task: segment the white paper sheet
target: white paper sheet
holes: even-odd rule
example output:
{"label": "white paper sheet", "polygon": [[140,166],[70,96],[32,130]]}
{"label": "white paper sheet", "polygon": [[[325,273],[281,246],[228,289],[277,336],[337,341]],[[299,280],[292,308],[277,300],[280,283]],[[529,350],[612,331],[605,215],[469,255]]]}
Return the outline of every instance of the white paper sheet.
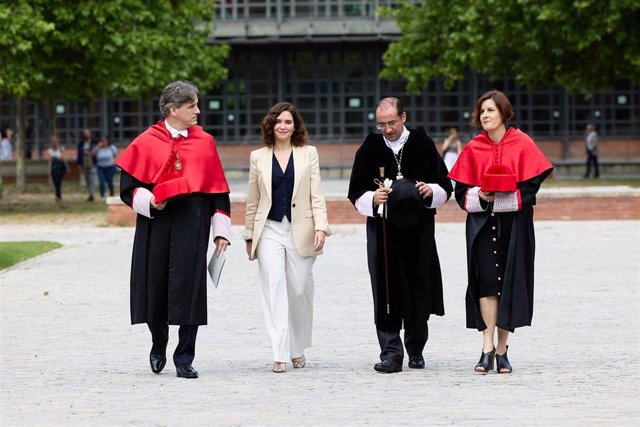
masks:
{"label": "white paper sheet", "polygon": [[215,288],[219,287],[218,286],[222,270],[226,260],[225,252],[224,251],[218,256],[216,256],[215,251],[215,246],[214,251],[209,262],[208,267],[208,271]]}

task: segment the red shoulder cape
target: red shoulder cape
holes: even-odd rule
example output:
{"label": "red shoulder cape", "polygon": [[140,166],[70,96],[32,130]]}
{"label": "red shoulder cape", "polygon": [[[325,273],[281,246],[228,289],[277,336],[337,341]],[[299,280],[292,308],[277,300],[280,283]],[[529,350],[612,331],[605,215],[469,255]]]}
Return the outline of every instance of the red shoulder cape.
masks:
{"label": "red shoulder cape", "polygon": [[499,163],[507,167],[515,174],[517,182],[523,182],[537,176],[553,167],[531,138],[517,128],[509,128],[499,143],[493,143],[485,130],[472,139],[464,148],[449,174],[449,178],[462,183],[473,186],[481,186],[483,176],[489,167]]}
{"label": "red shoulder cape", "polygon": [[[199,126],[188,127],[188,137],[174,140],[166,128],[163,119],[139,135],[122,153],[115,164],[138,180],[146,184],[157,184],[171,181],[176,183],[175,189],[171,185],[163,191],[163,200],[179,194],[186,194],[195,192],[208,193],[228,193],[229,189],[216,148],[214,139]],[[174,143],[183,168],[179,171],[174,169],[175,155],[171,149]]]}

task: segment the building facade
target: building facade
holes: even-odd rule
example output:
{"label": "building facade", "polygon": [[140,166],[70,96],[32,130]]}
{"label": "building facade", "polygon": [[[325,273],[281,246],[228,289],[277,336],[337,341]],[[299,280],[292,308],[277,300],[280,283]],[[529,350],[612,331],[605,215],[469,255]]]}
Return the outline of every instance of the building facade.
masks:
{"label": "building facade", "polygon": [[[229,79],[218,89],[201,95],[200,124],[216,137],[218,144],[251,144],[260,142],[260,121],[269,107],[279,101],[291,101],[299,107],[314,144],[361,141],[364,135],[375,130],[374,106],[382,96],[399,96],[405,105],[410,126],[424,126],[430,134],[440,139],[448,127],[457,126],[464,136],[474,133],[468,124],[475,99],[487,89],[496,88],[506,92],[516,108],[515,124],[536,138],[561,140],[582,135],[586,124],[592,122],[603,137],[635,139],[640,137],[640,88],[625,80],[616,81],[613,90],[594,93],[591,98],[570,94],[558,87],[545,87],[530,91],[520,86],[509,76],[492,81],[473,72],[446,91],[441,80],[436,78],[419,94],[407,94],[402,81],[379,80],[383,54],[389,43],[399,38],[400,33],[394,21],[377,17],[376,10],[379,6],[393,4],[391,0],[223,0],[217,2],[215,31],[209,42],[231,44],[232,52],[228,61]],[[77,140],[82,128],[88,127],[99,133],[107,132],[119,146],[124,146],[149,125],[160,118],[156,100],[104,99],[75,103],[56,100],[58,134],[67,145]],[[29,103],[27,141],[36,151],[46,143],[46,111],[44,105]],[[10,99],[0,103],[2,121],[15,116],[15,107]]]}

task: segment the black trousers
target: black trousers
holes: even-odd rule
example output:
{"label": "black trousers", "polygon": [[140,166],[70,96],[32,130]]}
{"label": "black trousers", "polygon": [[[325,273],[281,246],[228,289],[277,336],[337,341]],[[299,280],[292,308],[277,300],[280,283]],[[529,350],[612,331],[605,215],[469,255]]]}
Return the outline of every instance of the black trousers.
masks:
{"label": "black trousers", "polygon": [[[195,347],[198,325],[180,325],[179,330],[179,340],[173,355],[173,360],[175,365],[191,365],[195,356]],[[162,355],[166,353],[166,349],[168,342],[169,325],[161,323],[147,323],[152,336],[152,348],[151,352],[155,354]]]}
{"label": "black trousers", "polygon": [[52,181],[54,185],[55,191],[55,196],[57,199],[61,199],[61,186],[64,174],[65,173],[63,173],[59,171],[52,171],[51,175]]}
{"label": "black trousers", "polygon": [[[380,358],[382,360],[390,359],[396,361],[402,362],[404,355],[403,344],[401,339],[399,330],[385,330],[377,329],[377,333],[379,344],[381,349]],[[427,322],[420,322],[420,324],[409,326],[405,325],[404,340],[405,338],[404,347],[406,348],[409,358],[417,356],[421,356],[425,345],[428,339],[428,326]]]}
{"label": "black trousers", "polygon": [[586,166],[587,170],[586,171],[585,178],[588,178],[590,176],[591,168],[592,164],[594,167],[594,174],[595,178],[599,178],[599,168],[598,159],[597,155],[587,152],[587,159]]}

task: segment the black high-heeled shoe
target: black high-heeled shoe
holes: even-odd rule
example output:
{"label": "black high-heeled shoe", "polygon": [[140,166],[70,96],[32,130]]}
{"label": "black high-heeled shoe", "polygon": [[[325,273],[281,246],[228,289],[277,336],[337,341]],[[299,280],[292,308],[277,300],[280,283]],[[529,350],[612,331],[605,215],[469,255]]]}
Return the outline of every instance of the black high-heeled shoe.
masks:
{"label": "black high-heeled shoe", "polygon": [[479,373],[487,373],[494,368],[494,362],[496,349],[495,348],[489,353],[482,352],[479,362],[475,365],[475,371]]}
{"label": "black high-heeled shoe", "polygon": [[[505,354],[501,355],[497,354],[495,355],[496,361],[496,369],[497,373],[501,373],[503,374],[512,372],[512,367],[509,361],[507,356],[508,346],[506,346]],[[505,369],[505,371],[501,370]]]}

